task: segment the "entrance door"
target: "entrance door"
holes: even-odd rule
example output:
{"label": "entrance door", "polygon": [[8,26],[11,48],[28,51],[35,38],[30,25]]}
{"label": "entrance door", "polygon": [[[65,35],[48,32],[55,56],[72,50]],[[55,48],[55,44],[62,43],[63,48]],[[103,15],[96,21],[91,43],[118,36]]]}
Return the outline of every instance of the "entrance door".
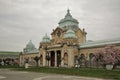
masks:
{"label": "entrance door", "polygon": [[51,51],[51,67],[54,67],[55,65],[55,52],[53,51]]}

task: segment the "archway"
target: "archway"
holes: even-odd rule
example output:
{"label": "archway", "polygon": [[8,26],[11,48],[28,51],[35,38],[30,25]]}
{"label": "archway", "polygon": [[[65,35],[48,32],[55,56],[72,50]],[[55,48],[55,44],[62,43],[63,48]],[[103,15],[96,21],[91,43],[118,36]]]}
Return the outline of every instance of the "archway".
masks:
{"label": "archway", "polygon": [[67,67],[68,63],[68,54],[66,53],[64,53],[64,65],[66,65]]}
{"label": "archway", "polygon": [[93,62],[94,56],[93,52],[92,54],[91,52],[89,55],[89,66],[92,67],[94,66],[94,60]]}
{"label": "archway", "polygon": [[94,56],[93,52],[92,54],[91,52],[89,55],[89,60],[92,60]]}
{"label": "archway", "polygon": [[86,65],[85,64],[85,59],[86,61],[85,56],[84,54],[81,54],[79,58],[79,64],[82,66]]}

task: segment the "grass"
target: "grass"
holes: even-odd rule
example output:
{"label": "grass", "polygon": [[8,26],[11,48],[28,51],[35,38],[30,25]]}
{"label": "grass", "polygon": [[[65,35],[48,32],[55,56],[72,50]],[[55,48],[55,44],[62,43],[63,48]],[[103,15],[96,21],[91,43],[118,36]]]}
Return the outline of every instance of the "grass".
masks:
{"label": "grass", "polygon": [[[12,65],[9,65],[5,66],[0,66],[0,69],[15,69],[19,68],[20,69],[19,65],[15,65],[11,66]],[[21,66],[21,68],[22,68],[22,67]]]}
{"label": "grass", "polygon": [[43,73],[53,73],[58,74],[73,75],[79,76],[94,77],[100,78],[111,79],[120,80],[120,69],[108,70],[103,69],[89,68],[52,68],[44,67],[40,67],[38,68],[27,68],[29,69],[21,68],[15,68],[12,70],[26,71],[38,72]]}
{"label": "grass", "polygon": [[5,69],[7,68],[8,70],[8,68],[13,70],[22,71],[29,71],[33,72],[48,73],[60,74],[71,75],[81,76],[92,77],[100,78],[111,79],[120,80],[120,69],[116,69],[110,70],[102,69],[98,68],[100,69],[94,68],[56,68],[42,67],[31,68],[25,69],[24,67],[14,66],[0,66],[0,68]]}

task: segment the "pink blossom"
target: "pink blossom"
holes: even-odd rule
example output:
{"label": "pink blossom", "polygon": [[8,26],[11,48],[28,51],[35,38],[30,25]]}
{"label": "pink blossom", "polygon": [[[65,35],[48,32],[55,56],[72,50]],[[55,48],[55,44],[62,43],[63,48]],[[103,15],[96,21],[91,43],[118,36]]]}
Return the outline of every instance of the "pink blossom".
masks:
{"label": "pink blossom", "polygon": [[119,60],[120,62],[120,50],[116,48],[114,47],[116,46],[110,45],[106,46],[105,47],[105,48],[96,52],[95,56],[95,60],[99,60],[102,64],[114,64],[118,62]]}

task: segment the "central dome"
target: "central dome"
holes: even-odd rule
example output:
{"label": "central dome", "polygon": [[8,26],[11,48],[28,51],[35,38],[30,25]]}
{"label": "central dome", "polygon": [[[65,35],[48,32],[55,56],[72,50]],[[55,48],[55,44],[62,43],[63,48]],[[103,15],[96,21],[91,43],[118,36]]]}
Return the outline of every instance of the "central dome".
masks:
{"label": "central dome", "polygon": [[69,26],[77,26],[78,27],[79,22],[75,19],[74,19],[70,13],[70,10],[68,8],[67,13],[65,16],[65,18],[61,19],[59,22],[59,27],[62,28]]}

